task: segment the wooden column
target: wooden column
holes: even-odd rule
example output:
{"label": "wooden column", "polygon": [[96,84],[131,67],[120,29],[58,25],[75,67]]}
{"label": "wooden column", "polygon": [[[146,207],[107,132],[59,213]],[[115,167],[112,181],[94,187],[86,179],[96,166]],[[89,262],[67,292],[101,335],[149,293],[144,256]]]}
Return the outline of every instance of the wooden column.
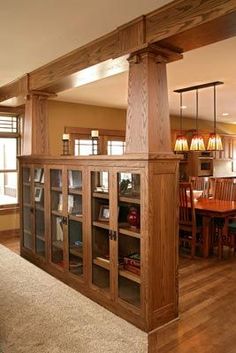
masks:
{"label": "wooden column", "polygon": [[128,104],[126,128],[126,153],[171,153],[170,127],[168,97],[166,66],[167,58],[154,46],[150,46],[130,56],[129,61],[130,65],[129,70]]}
{"label": "wooden column", "polygon": [[26,99],[25,108],[25,115],[23,133],[23,138],[22,155],[48,155],[49,153],[48,123],[48,99],[49,95],[42,92],[34,92],[27,95]]}

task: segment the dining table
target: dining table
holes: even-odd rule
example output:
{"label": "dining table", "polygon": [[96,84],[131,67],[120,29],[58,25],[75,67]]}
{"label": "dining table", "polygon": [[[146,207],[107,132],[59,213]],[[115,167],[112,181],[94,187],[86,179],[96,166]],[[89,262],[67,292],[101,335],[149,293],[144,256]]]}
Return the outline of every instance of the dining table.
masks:
{"label": "dining table", "polygon": [[221,218],[223,222],[228,218],[236,216],[236,201],[227,201],[214,199],[200,198],[194,201],[194,204],[196,215],[202,215],[202,228],[203,234],[202,232],[203,240],[203,257],[205,258],[209,257],[211,241],[211,226],[213,218]]}

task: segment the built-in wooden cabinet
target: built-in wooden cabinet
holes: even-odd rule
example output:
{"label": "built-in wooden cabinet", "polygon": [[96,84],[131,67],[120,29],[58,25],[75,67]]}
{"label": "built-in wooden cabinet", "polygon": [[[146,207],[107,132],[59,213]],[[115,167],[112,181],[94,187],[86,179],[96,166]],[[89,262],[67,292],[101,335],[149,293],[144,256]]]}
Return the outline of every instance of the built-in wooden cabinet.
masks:
{"label": "built-in wooden cabinet", "polygon": [[[177,167],[178,161],[173,158],[167,162],[163,160],[130,160],[126,157],[104,157],[104,159],[86,158],[69,159],[35,159],[28,157],[20,157],[21,185],[21,220],[22,224],[21,255],[79,290],[83,293],[144,330],[149,331],[176,317],[177,313],[177,244],[175,215],[176,210],[172,201],[176,196]],[[158,231],[160,222],[165,222],[165,235]],[[168,185],[172,179],[174,189],[169,190]],[[170,256],[171,248],[176,257]]]}
{"label": "built-in wooden cabinet", "polygon": [[22,168],[22,206],[23,214],[22,221],[23,239],[22,239],[24,247],[29,250],[36,255],[45,258],[46,254],[45,233],[45,207],[44,196],[45,192],[44,183],[44,168],[41,166],[26,166]]}

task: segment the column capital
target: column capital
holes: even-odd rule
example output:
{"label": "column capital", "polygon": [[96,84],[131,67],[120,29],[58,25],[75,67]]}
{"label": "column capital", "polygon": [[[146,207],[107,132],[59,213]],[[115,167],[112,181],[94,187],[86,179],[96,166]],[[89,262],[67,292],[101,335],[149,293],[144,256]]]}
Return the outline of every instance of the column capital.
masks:
{"label": "column capital", "polygon": [[44,99],[53,98],[51,97],[55,97],[58,96],[54,93],[46,92],[46,91],[30,90],[32,91],[28,91],[26,97],[27,98],[34,96],[40,97]]}
{"label": "column capital", "polygon": [[147,44],[141,49],[133,53],[129,56],[128,60],[131,65],[133,63],[138,64],[142,59],[143,58],[148,56],[150,57],[154,57],[157,63],[167,63],[183,59],[183,54],[182,56],[181,51],[179,48],[167,47],[161,45],[155,44]]}

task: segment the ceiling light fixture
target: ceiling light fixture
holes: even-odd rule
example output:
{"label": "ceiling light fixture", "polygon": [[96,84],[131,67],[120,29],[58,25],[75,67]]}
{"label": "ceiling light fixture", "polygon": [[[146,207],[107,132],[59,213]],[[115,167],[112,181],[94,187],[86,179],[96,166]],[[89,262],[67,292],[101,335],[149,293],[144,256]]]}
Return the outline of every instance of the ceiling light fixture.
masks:
{"label": "ceiling light fixture", "polygon": [[[223,149],[222,144],[221,138],[219,134],[217,134],[216,123],[216,86],[224,83],[220,81],[215,81],[213,82],[198,85],[184,88],[176,90],[173,92],[181,93],[189,91],[195,91],[196,93],[196,132],[193,136],[191,142],[190,150],[193,151],[204,151],[205,147],[203,137],[199,134],[198,127],[198,91],[205,88],[214,87],[214,132],[210,135],[208,143],[207,150],[215,151]],[[228,113],[224,113],[222,114],[227,114],[228,116]]]}
{"label": "ceiling light fixture", "polygon": [[190,150],[193,151],[203,151],[205,150],[205,146],[203,137],[199,134],[198,123],[198,100],[199,102],[198,95],[198,89],[196,89],[196,132],[193,136],[191,141]]}
{"label": "ceiling light fixture", "polygon": [[184,136],[183,131],[183,108],[184,110],[182,103],[182,91],[180,94],[180,133],[176,138],[174,150],[176,152],[185,152],[189,150],[188,143],[186,136]]}
{"label": "ceiling light fixture", "polygon": [[207,149],[209,151],[219,151],[223,150],[223,147],[221,138],[219,134],[217,134],[216,119],[217,114],[216,111],[216,87],[215,83],[213,87],[214,91],[214,132],[210,134],[208,142]]}

